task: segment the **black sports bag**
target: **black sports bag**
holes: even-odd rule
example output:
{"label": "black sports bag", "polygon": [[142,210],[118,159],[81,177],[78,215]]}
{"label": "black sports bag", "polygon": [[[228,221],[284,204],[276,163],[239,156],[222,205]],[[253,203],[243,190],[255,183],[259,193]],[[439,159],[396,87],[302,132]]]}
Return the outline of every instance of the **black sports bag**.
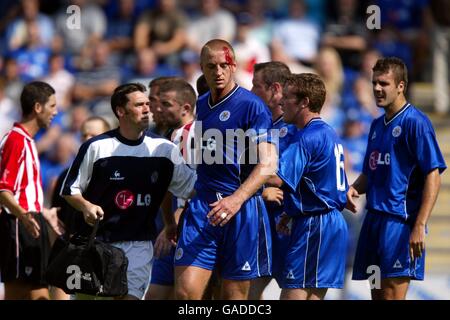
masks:
{"label": "black sports bag", "polygon": [[108,297],[121,296],[126,295],[128,291],[127,280],[127,274],[128,260],[124,253],[121,249],[95,239],[98,227],[99,221],[97,220],[89,238],[76,234],[71,237],[69,241],[59,237],[52,248],[46,273],[47,282],[51,285],[61,288],[68,294],[79,293]]}

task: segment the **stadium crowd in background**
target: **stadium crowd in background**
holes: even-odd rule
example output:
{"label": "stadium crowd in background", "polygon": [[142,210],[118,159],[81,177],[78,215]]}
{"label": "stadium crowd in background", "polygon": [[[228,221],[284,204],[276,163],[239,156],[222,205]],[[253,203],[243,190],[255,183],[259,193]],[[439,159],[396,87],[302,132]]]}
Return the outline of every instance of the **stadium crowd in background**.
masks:
{"label": "stadium crowd in background", "polygon": [[[432,81],[431,45],[424,35],[434,27],[444,30],[446,21],[439,16],[439,1],[401,1],[394,6],[388,1],[373,1],[337,0],[333,1],[281,0],[221,0],[184,1],[170,0],[30,0],[17,2],[2,0],[0,31],[0,113],[1,134],[21,116],[18,101],[22,86],[28,81],[41,79],[54,86],[57,92],[59,114],[49,129],[39,131],[36,137],[38,150],[42,160],[45,198],[48,203],[54,180],[75,155],[76,149],[60,150],[62,140],[69,141],[69,137],[61,137],[63,133],[74,135],[72,124],[81,109],[85,120],[89,115],[102,116],[115,126],[116,120],[109,107],[109,99],[115,87],[120,83],[139,81],[146,85],[154,78],[164,76],[182,76],[193,86],[200,73],[199,50],[208,39],[218,38],[229,41],[236,50],[238,69],[235,81],[245,88],[251,89],[254,64],[275,60],[286,63],[293,73],[312,70],[323,77],[329,92],[322,115],[344,139],[349,169],[361,168],[363,153],[358,143],[366,140],[371,120],[379,114],[366,80],[366,69],[374,55],[402,57],[410,71],[412,81]],[[381,7],[381,30],[369,30],[366,26],[366,9],[371,3]],[[71,4],[80,7],[80,28],[69,28],[68,19],[74,16],[66,10]],[[444,90],[440,90],[439,109],[442,113],[449,109]],[[436,82],[441,83],[446,69],[441,62]],[[441,61],[445,51],[437,50]],[[441,32],[441,44],[446,38]]]}

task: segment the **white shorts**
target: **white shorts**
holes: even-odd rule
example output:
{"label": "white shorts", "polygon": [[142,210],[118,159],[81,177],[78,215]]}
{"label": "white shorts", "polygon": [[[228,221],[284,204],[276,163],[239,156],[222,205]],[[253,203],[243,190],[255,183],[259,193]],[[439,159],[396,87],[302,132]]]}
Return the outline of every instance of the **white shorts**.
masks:
{"label": "white shorts", "polygon": [[123,250],[128,260],[127,278],[128,282],[128,294],[136,297],[142,299],[147,288],[151,274],[151,270],[153,259],[153,246],[151,241],[124,241],[122,242],[118,242],[110,243],[114,246]]}

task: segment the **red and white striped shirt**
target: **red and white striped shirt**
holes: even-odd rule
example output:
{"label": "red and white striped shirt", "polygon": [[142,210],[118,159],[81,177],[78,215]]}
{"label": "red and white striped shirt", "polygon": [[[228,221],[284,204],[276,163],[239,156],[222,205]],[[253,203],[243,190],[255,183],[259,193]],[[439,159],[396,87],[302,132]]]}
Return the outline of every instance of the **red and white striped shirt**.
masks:
{"label": "red and white striped shirt", "polygon": [[[25,129],[20,124],[15,123],[13,127],[3,138],[0,143],[0,191],[8,191],[12,192],[17,202],[24,210],[40,212],[43,208],[43,194],[40,169],[40,165],[37,150],[34,141]],[[7,208],[4,209],[9,212]]]}

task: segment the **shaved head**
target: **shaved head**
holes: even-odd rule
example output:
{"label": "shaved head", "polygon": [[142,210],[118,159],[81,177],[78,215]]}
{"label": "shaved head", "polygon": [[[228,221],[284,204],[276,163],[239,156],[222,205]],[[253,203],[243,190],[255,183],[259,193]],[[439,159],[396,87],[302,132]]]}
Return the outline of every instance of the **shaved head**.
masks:
{"label": "shaved head", "polygon": [[207,57],[212,51],[223,51],[227,63],[231,65],[231,64],[235,64],[235,55],[234,50],[229,42],[226,41],[221,39],[214,39],[209,41],[202,47],[201,54],[201,61],[204,61]]}
{"label": "shaved head", "polygon": [[233,76],[236,71],[235,55],[232,46],[227,41],[219,39],[215,39],[207,42],[203,47],[201,53],[201,69],[204,75],[211,94],[212,100],[214,103],[227,94],[235,87],[235,84]]}

